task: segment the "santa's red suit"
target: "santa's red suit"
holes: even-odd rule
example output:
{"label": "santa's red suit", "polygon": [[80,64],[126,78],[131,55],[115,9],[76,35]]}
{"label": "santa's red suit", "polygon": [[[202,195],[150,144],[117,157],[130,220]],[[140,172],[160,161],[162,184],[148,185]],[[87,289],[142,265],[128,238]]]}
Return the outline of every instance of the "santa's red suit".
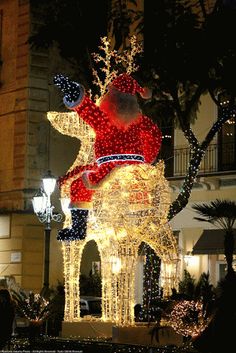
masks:
{"label": "santa's red suit", "polygon": [[[76,168],[71,172],[66,175],[62,182],[72,176],[77,174],[81,176],[71,183],[71,202],[76,205],[81,202],[91,201],[94,190],[89,188],[88,183],[92,187],[97,185],[110,173],[112,169],[119,165],[125,164],[152,163],[157,155],[159,151],[161,143],[161,133],[157,125],[153,123],[151,119],[145,116],[140,113],[137,118],[125,127],[117,126],[113,121],[107,112],[101,110],[88,96],[84,95],[79,104],[67,105],[64,101],[68,108],[77,112],[79,116],[95,130],[96,134],[95,142],[94,146],[95,150],[96,163],[94,164]],[[144,89],[138,85],[137,81],[127,74],[122,74],[112,82],[112,86],[124,93],[134,94],[138,93],[142,94]],[[84,175],[88,182],[86,187],[84,181]]]}
{"label": "santa's red suit", "polygon": [[130,76],[126,74],[119,75],[110,85],[108,91],[101,100],[100,107],[95,104],[89,97],[84,94],[84,88],[78,83],[70,80],[68,77],[59,74],[54,77],[54,83],[64,94],[63,101],[68,108],[77,112],[82,119],[93,128],[96,134],[94,147],[96,162],[85,166],[78,166],[64,176],[60,180],[61,185],[67,180],[73,177],[70,191],[71,201],[70,209],[71,213],[71,225],[70,227],[59,230],[57,239],[63,241],[72,241],[85,238],[87,230],[88,206],[86,203],[91,201],[95,188],[100,187],[101,183],[105,178],[116,166],[121,165],[147,163],[152,163],[155,159],[159,151],[161,143],[161,133],[158,127],[147,117],[141,114],[136,95],[138,93],[144,98],[148,98],[147,91],[143,88]]}

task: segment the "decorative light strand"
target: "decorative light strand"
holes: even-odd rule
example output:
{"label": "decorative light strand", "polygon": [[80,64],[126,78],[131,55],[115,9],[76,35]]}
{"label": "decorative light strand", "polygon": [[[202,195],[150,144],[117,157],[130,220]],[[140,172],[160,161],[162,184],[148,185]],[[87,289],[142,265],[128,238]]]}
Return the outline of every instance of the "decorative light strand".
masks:
{"label": "decorative light strand", "polygon": [[160,258],[162,262],[161,268],[160,283],[164,291],[164,297],[170,295],[172,287],[177,287],[178,278],[178,248],[171,230],[166,222],[170,201],[170,190],[164,175],[164,166],[162,161],[155,166],[145,165],[129,165],[112,171],[102,188],[95,193],[93,199],[93,206],[90,212],[86,239],[70,242],[66,242],[63,246],[64,267],[66,294],[66,300],[65,321],[79,321],[79,279],[80,273],[79,268],[84,248],[87,243],[92,240],[96,242],[101,259],[102,293],[102,321],[111,321],[121,326],[134,325],[134,297],[135,269],[137,261],[139,245],[143,242],[149,244]]}
{"label": "decorative light strand", "polygon": [[100,99],[106,92],[109,85],[118,75],[118,71],[114,69],[113,63],[120,64],[124,66],[124,70],[128,75],[138,70],[138,66],[135,62],[136,56],[143,51],[142,45],[138,43],[136,36],[132,36],[130,40],[130,48],[119,54],[116,50],[112,50],[111,45],[111,41],[106,37],[101,37],[101,44],[99,47],[100,53],[93,53],[92,55],[93,59],[96,64],[100,64],[100,70],[102,74],[93,68],[92,72],[94,77],[93,83],[99,88],[99,94],[94,97],[94,101],[99,104]]}
{"label": "decorative light strand", "polygon": [[205,317],[205,314],[203,310],[203,305],[201,301],[196,301],[192,300],[190,301],[184,300],[177,303],[172,310],[170,314],[170,319],[168,322],[177,333],[186,337],[190,336],[193,337],[197,336],[205,329],[208,324],[210,319]]}
{"label": "decorative light strand", "polygon": [[[75,162],[66,175],[60,181],[62,197],[70,197],[72,202],[79,198],[77,193],[81,192],[82,185],[75,184],[80,176],[87,168],[86,164],[93,163],[95,153],[97,159],[111,154],[122,155],[126,154],[143,156],[144,162],[129,164],[124,160],[114,165],[112,161],[99,166],[99,176],[94,173],[89,174],[89,181],[93,185],[98,182],[97,177],[101,178],[102,182],[91,194],[91,207],[88,214],[87,231],[86,239],[84,236],[77,237],[77,223],[73,223],[73,231],[70,239],[61,239],[63,252],[65,284],[65,321],[74,322],[81,320],[80,315],[80,294],[79,285],[81,260],[85,245],[92,240],[96,242],[101,259],[102,295],[102,321],[115,323],[120,326],[134,325],[134,295],[135,271],[139,247],[142,242],[147,243],[161,259],[160,284],[163,288],[163,296],[168,296],[178,280],[176,275],[178,266],[178,247],[167,219],[170,203],[170,189],[167,181],[164,176],[164,164],[162,160],[156,166],[151,165],[159,150],[161,142],[161,136],[156,125],[148,118],[141,115],[137,122],[129,127],[129,133],[120,130],[116,137],[115,128],[112,124],[106,124],[107,119],[104,113],[98,108],[98,100],[94,103],[90,97],[85,96],[79,106],[75,108],[78,115],[53,112],[48,113],[48,117],[53,126],[62,133],[79,138],[82,144],[80,152]],[[110,49],[110,45],[104,37],[100,49],[104,52],[105,56],[99,54],[94,57],[96,61],[103,64],[101,69],[105,77],[105,81],[99,80],[99,74],[94,72],[102,96],[107,86],[114,78],[115,72],[111,73],[111,64],[113,59],[121,60],[116,53]],[[134,63],[134,57],[141,50],[133,39],[131,51],[126,53],[126,58],[122,59],[128,66],[129,73],[137,69]],[[72,227],[68,214],[63,228]],[[91,125],[99,137],[95,143],[95,136],[87,124]]]}

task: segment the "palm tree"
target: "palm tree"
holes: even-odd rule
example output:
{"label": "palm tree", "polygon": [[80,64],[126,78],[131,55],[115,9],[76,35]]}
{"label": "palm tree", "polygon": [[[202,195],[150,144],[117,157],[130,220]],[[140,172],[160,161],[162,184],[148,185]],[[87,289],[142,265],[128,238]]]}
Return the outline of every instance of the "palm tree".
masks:
{"label": "palm tree", "polygon": [[234,240],[234,226],[236,218],[236,202],[228,200],[221,200],[217,199],[208,203],[199,204],[195,204],[191,207],[202,217],[194,217],[194,219],[201,221],[208,222],[224,230],[225,231],[224,242],[224,252],[227,264],[227,275],[229,276],[234,273],[233,266]]}
{"label": "palm tree", "polygon": [[217,353],[225,350],[226,344],[230,346],[234,344],[235,336],[235,328],[231,323],[236,314],[236,306],[235,302],[236,290],[236,274],[233,269],[232,262],[233,262],[234,242],[234,225],[236,218],[236,202],[234,201],[215,199],[217,200],[206,203],[193,205],[192,207],[201,217],[193,217],[198,220],[208,222],[224,230],[225,231],[224,244],[224,252],[227,264],[227,274],[225,278],[218,283],[216,298],[212,319],[206,328],[196,339],[193,343],[193,346],[200,352],[204,351]]}

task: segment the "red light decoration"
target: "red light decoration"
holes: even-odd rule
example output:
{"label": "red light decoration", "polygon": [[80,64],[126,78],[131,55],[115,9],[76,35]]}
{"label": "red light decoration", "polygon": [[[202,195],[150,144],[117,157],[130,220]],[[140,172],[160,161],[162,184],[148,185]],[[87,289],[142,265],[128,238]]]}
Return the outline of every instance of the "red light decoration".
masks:
{"label": "red light decoration", "polygon": [[77,112],[80,117],[93,128],[96,134],[95,145],[94,145],[96,161],[97,163],[90,165],[75,168],[59,181],[62,184],[69,178],[78,174],[79,178],[74,181],[71,186],[71,199],[72,203],[83,201],[91,201],[94,190],[88,189],[85,185],[81,175],[86,171],[87,179],[90,187],[96,186],[118,165],[144,163],[152,163],[159,152],[162,138],[161,133],[157,125],[153,123],[151,119],[145,116],[140,113],[138,117],[129,124],[124,126],[115,124],[113,119],[87,96],[85,96],[81,103],[73,109]]}
{"label": "red light decoration", "polygon": [[143,88],[138,84],[136,80],[134,80],[131,76],[124,73],[124,74],[119,75],[114,81],[113,79],[112,86],[114,87],[121,92],[129,94],[134,95],[137,93],[143,94],[144,92],[144,88]]}
{"label": "red light decoration", "polygon": [[[58,239],[62,241],[65,281],[65,322],[80,322],[80,277],[81,261],[85,245],[92,240],[96,242],[101,258],[102,288],[102,317],[98,321],[111,322],[118,326],[129,326],[134,324],[135,287],[135,274],[139,247],[143,242],[150,245],[162,262],[160,277],[160,284],[163,289],[163,295],[167,297],[178,282],[178,252],[177,244],[167,220],[170,203],[170,188],[164,176],[164,164],[162,160],[155,165],[151,165],[158,154],[161,142],[161,133],[157,126],[148,118],[141,114],[135,94],[139,93],[144,98],[148,99],[145,88],[143,93],[132,79],[118,79],[118,87],[112,84],[118,73],[110,65],[115,53],[109,49],[109,43],[103,40],[105,59],[100,55],[95,56],[102,65],[102,70],[105,81],[101,80],[95,71],[95,78],[100,90],[101,103],[96,98],[97,106],[91,99],[84,95],[84,89],[80,92],[80,85],[60,75],[56,78],[55,82],[65,94],[63,100],[67,107],[74,111],[69,113],[50,112],[48,117],[53,126],[62,133],[79,139],[81,143],[79,154],[66,176],[60,179],[62,197],[67,205],[71,200],[75,203],[65,210],[65,220],[63,229],[58,233]],[[116,63],[125,63],[127,75],[137,70],[133,63],[134,55],[139,52],[135,44],[133,48]],[[91,199],[91,203],[81,202]]]}

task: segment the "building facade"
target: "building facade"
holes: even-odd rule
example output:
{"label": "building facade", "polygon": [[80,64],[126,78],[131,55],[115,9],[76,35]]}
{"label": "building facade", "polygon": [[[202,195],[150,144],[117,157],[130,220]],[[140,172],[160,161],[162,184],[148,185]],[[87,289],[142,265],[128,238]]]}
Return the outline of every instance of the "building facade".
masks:
{"label": "building facade", "polygon": [[[78,143],[65,137],[62,145],[61,140],[62,136],[51,128],[45,115],[54,105],[51,92],[52,80],[50,54],[46,51],[37,51],[31,48],[28,41],[29,37],[37,23],[30,9],[30,2],[26,0],[0,0],[1,26],[1,66],[0,78],[1,82],[0,93],[0,139],[1,143],[0,154],[0,277],[14,276],[18,284],[27,290],[39,291],[42,285],[44,250],[44,227],[33,213],[31,200],[37,190],[41,185],[41,178],[49,168],[57,176],[65,173],[78,149]],[[54,271],[50,271],[50,283],[57,283],[57,279],[62,281],[62,270],[60,254],[60,245],[56,240],[57,229],[60,225],[52,224],[50,267],[54,267]],[[55,193],[55,207],[59,207],[59,194],[58,189]]]}
{"label": "building facade", "polygon": [[[226,264],[224,257],[223,239],[224,235],[224,231],[215,228],[206,222],[201,222],[194,219],[194,217],[198,216],[191,206],[196,203],[208,203],[217,199],[236,200],[236,177],[235,120],[231,119],[225,123],[223,127],[214,138],[207,150],[204,158],[202,161],[191,195],[188,205],[179,214],[175,216],[171,222],[174,231],[178,233],[180,253],[182,257],[182,269],[188,270],[197,280],[202,272],[209,272],[212,284],[216,285],[219,280],[225,275]],[[173,150],[172,159],[168,161],[167,172],[167,178],[172,189],[172,197],[175,198],[180,190],[188,167],[189,155],[189,149],[184,140],[182,132],[176,129],[174,132]],[[217,108],[213,103],[209,96],[206,95],[201,98],[201,106],[197,120],[193,127],[193,130],[200,142],[203,141],[210,128],[217,119]]]}

